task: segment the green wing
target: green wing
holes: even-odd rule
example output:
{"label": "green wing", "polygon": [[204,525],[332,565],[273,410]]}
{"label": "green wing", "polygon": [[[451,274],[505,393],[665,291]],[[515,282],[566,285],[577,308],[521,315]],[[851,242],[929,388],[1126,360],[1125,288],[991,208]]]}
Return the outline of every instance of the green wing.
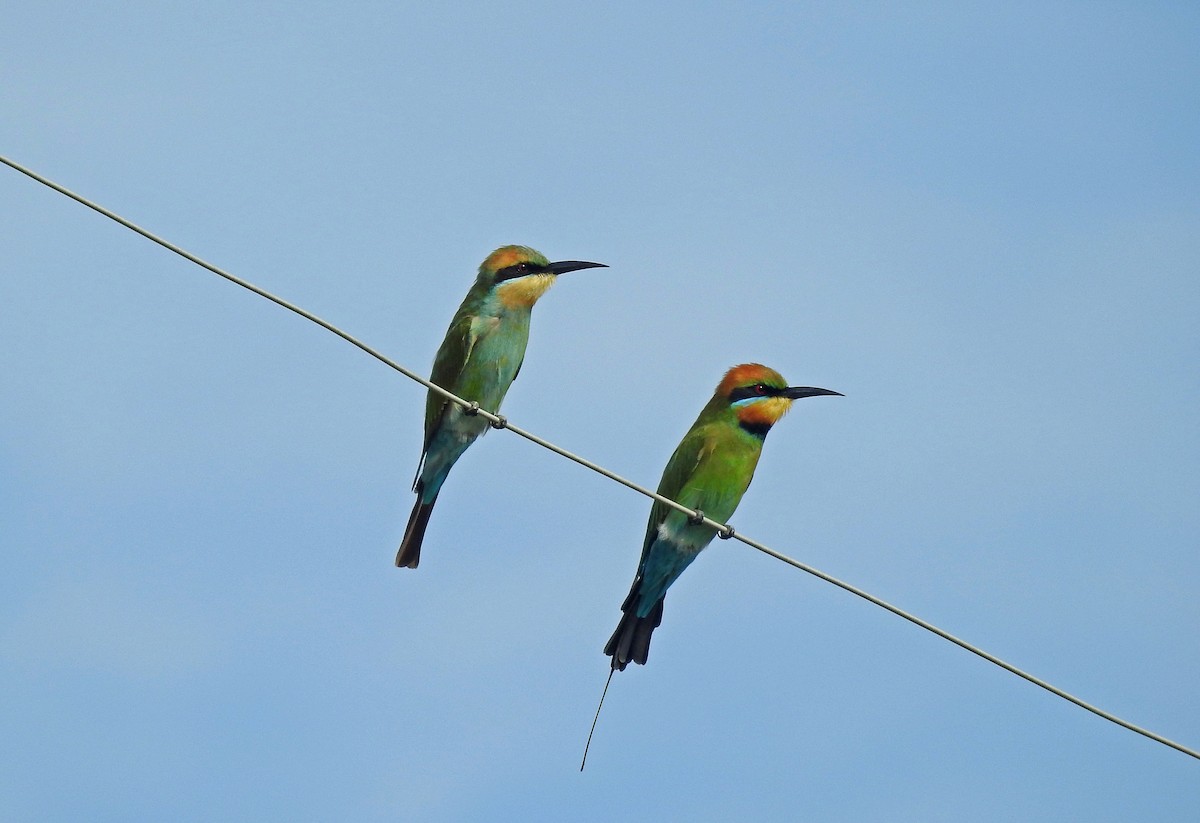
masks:
{"label": "green wing", "polygon": [[[694,426],[680,443],[667,464],[657,489],[657,493],[690,507],[689,501],[679,499],[679,493],[695,473],[704,457],[712,450],[713,445],[704,428]],[[644,541],[640,563],[644,564],[659,527],[674,510],[665,504],[655,501],[652,508]]]}
{"label": "green wing", "polygon": [[[441,346],[436,354],[430,378],[431,382],[457,393],[457,384],[478,338],[472,328],[473,317],[469,314],[459,314],[451,325]],[[427,398],[425,420],[425,435],[423,451],[427,450],[451,401],[430,389]]]}

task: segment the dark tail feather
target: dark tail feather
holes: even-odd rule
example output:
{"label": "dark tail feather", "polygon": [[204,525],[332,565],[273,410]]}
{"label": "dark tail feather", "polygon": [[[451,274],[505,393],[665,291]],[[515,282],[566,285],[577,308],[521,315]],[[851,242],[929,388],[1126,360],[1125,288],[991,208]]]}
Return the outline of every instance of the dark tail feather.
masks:
{"label": "dark tail feather", "polygon": [[427,503],[421,502],[420,494],[413,509],[395,561],[397,567],[417,568],[420,558],[420,549],[428,522],[436,500],[436,496]]}
{"label": "dark tail feather", "polygon": [[646,617],[637,617],[637,603],[641,580],[640,575],[634,582],[630,592],[622,606],[623,615],[616,629],[604,648],[604,653],[612,658],[612,668],[623,671],[630,661],[643,665],[647,662],[650,641],[653,631],[661,623],[663,610],[663,599],[659,599]]}

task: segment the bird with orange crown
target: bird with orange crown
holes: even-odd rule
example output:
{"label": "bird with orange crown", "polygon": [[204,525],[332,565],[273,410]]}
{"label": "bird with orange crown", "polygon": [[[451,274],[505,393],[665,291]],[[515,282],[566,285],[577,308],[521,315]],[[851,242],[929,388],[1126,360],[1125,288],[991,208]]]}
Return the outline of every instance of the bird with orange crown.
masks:
{"label": "bird with orange crown", "polygon": [[[841,393],[821,388],[789,386],[779,373],[761,364],[741,364],[729,370],[669,460],[656,492],[723,524],[732,515],[751,481],[768,431],[786,414],[795,399]],[[661,623],[665,592],[717,533],[714,527],[696,522],[683,513],[656,500],[652,507],[637,572],[631,589],[622,606],[623,617],[603,651],[611,657],[611,670],[624,670],[629,662],[646,664],[652,632]]]}
{"label": "bird with orange crown", "polygon": [[[532,307],[563,273],[587,268],[604,267],[604,264],[579,261],[552,262],[530,247],[511,245],[494,250],[480,265],[476,279],[455,315],[435,358],[430,381],[492,413],[497,412],[508,390],[520,370],[527,346]],[[489,425],[488,421],[430,389],[426,401],[423,449],[413,489],[418,495],[395,560],[397,567],[417,568],[422,542],[435,502],[452,466]]]}

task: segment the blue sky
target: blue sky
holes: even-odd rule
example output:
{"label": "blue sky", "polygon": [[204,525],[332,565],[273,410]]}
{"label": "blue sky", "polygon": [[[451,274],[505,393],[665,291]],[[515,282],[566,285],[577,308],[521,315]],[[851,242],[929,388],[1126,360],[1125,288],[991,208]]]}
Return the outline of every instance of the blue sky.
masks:
{"label": "blue sky", "polygon": [[[770,436],[754,483],[733,521],[741,532],[863,587],[1129,720],[1198,746],[1200,402],[1200,10],[1188,3],[483,5],[46,3],[10,9],[0,40],[0,151],[344,328],[414,369],[425,370],[480,260],[505,242],[612,267],[568,274],[536,308],[527,360],[503,410],[515,422],[649,486],[727,366],[752,359],[847,396],[801,402]],[[1200,763],[1085,713],[890,615],[735,542],[714,544],[672,588],[648,664],[615,676],[584,775],[576,767],[608,663],[601,653],[635,568],[649,502],[509,434],[491,433],[465,455],[441,495],[418,572],[392,568],[419,449],[423,390],[324,331],[223,281],[8,169],[1,169],[0,538],[0,818],[7,820],[608,820],[631,813],[664,820],[1194,820]]]}

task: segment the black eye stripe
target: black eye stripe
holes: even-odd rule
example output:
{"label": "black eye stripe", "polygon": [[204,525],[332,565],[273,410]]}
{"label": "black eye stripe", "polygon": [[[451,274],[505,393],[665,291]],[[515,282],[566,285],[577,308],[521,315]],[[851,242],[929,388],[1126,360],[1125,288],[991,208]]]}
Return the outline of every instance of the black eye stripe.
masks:
{"label": "black eye stripe", "polygon": [[760,383],[749,386],[741,386],[736,388],[731,391],[728,398],[730,402],[736,402],[740,400],[757,397],[774,397],[780,394],[783,390]]}
{"label": "black eye stripe", "polygon": [[517,277],[523,276],[540,272],[545,267],[526,262],[515,264],[499,270],[496,275],[496,282],[500,282]]}

